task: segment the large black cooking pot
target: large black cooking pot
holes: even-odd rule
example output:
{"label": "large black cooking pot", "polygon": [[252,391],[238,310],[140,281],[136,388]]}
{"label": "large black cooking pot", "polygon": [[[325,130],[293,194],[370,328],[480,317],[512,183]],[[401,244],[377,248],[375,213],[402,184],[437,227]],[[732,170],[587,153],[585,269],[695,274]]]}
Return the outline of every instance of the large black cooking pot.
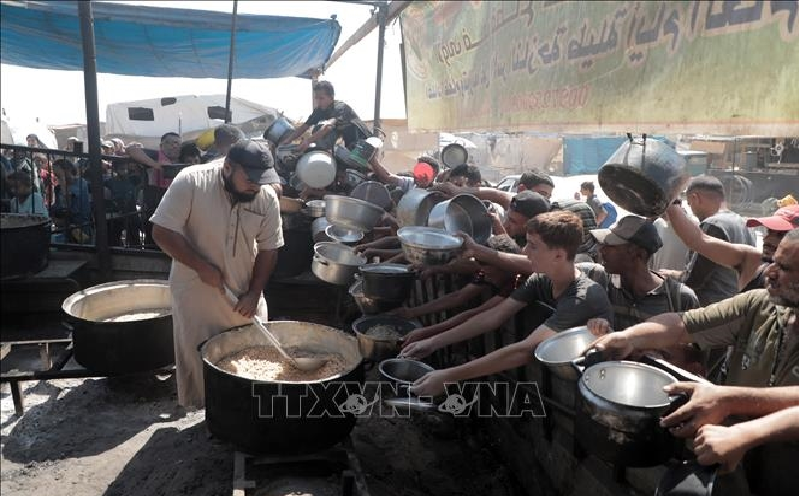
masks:
{"label": "large black cooking pot", "polygon": [[36,215],[3,213],[0,219],[0,278],[4,279],[24,276],[39,272],[47,267],[51,230],[51,223],[48,218]]}
{"label": "large black cooking pot", "polygon": [[364,370],[356,338],[331,327],[310,323],[285,321],[268,323],[270,331],[288,348],[296,347],[318,352],[328,351],[341,354],[348,365],[342,374],[312,382],[256,381],[234,375],[217,367],[217,363],[225,357],[245,349],[264,344],[264,338],[256,327],[249,325],[231,329],[208,340],[199,347],[203,363],[206,405],[206,420],[208,428],[213,435],[232,444],[239,450],[253,454],[306,454],[326,449],[345,439],[357,423],[355,414],[342,412],[350,394],[361,394],[360,387],[364,379]]}
{"label": "large black cooking pot", "polygon": [[410,266],[402,264],[390,263],[375,263],[363,265],[359,268],[360,276],[363,280],[363,293],[367,298],[371,298],[387,300],[405,300],[409,295],[412,289],[416,279],[416,273]]}
{"label": "large black cooking pot", "polygon": [[[663,390],[664,386],[677,382],[676,378],[657,368],[633,361],[604,361],[585,367],[585,359],[577,359],[574,363],[581,375],[578,385],[575,413],[575,435],[582,447],[590,453],[610,463],[633,467],[649,467],[662,464],[678,454],[681,445],[680,441],[659,425],[660,418],[677,408],[686,398],[682,396],[669,397]],[[588,362],[599,360],[598,356]]]}
{"label": "large black cooking pot", "polygon": [[[71,327],[75,361],[84,367],[99,374],[116,375],[148,371],[165,367],[175,363],[171,309],[171,295],[167,280],[128,280],[102,284],[75,293],[65,300],[62,307],[67,323]],[[138,314],[137,320],[123,321],[110,321],[110,319],[131,318]]]}
{"label": "large black cooking pot", "polygon": [[601,187],[611,200],[626,210],[644,217],[656,217],[662,214],[666,209],[680,194],[689,177],[685,160],[672,148],[664,142],[652,139],[631,140],[622,144],[599,171],[598,180]]}

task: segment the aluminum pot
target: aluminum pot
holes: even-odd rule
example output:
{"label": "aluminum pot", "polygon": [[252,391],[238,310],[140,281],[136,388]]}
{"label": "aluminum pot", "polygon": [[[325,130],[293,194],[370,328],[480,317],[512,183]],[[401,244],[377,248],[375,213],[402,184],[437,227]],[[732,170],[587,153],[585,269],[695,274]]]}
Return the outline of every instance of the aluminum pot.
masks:
{"label": "aluminum pot", "polygon": [[154,370],[174,364],[174,355],[170,289],[167,280],[128,280],[105,283],[74,293],[64,301],[62,307],[67,325],[71,328],[75,359],[79,364],[93,372],[104,375],[114,375]]}
{"label": "aluminum pot", "polygon": [[680,452],[681,443],[659,424],[660,418],[674,410],[687,399],[684,395],[670,397],[662,390],[665,385],[676,383],[677,379],[663,370],[637,362],[627,361],[607,361],[584,367],[585,357],[574,361],[576,371],[581,372],[575,410],[575,437],[587,451],[610,463],[633,467],[649,467],[662,464]]}
{"label": "aluminum pot", "polygon": [[263,135],[263,138],[271,142],[276,145],[279,143],[282,138],[295,131],[295,128],[291,122],[283,116],[281,115],[271,123]]}
{"label": "aluminum pot", "polygon": [[421,265],[441,265],[450,262],[460,253],[464,242],[461,238],[451,235],[440,229],[413,226],[415,227],[402,227],[397,234],[402,246],[404,256],[409,263]]}
{"label": "aluminum pot", "polygon": [[612,201],[624,209],[644,217],[656,217],[661,215],[666,209],[681,193],[689,177],[686,162],[676,151],[664,142],[652,139],[625,141],[598,172],[598,180],[602,189]]}
{"label": "aluminum pot", "polygon": [[364,238],[364,234],[361,230],[345,229],[337,226],[329,225],[325,230],[325,234],[332,240],[342,244],[352,245]]}
{"label": "aluminum pot", "polygon": [[356,273],[356,280],[349,289],[349,293],[355,301],[358,307],[363,315],[373,315],[385,313],[402,305],[404,300],[386,300],[366,297],[363,292],[362,285],[362,281]]}
{"label": "aluminum pot", "polygon": [[391,210],[393,205],[391,197],[386,186],[381,183],[373,181],[368,181],[357,185],[353,190],[350,196],[352,198],[370,202],[382,208],[387,211]]}
{"label": "aluminum pot", "polygon": [[419,226],[426,226],[428,221],[429,215],[435,205],[447,199],[442,193],[417,188],[411,190],[403,195],[397,206],[397,219],[400,227]]}
{"label": "aluminum pot", "polygon": [[319,352],[334,352],[342,355],[346,363],[345,371],[338,375],[311,382],[257,381],[237,376],[219,368],[216,364],[226,356],[263,343],[263,337],[255,326],[249,325],[228,330],[209,339],[198,348],[202,359],[206,404],[205,416],[209,431],[216,437],[232,444],[239,450],[253,454],[305,454],[317,452],[333,446],[347,437],[356,424],[356,416],[340,409],[351,394],[361,394],[359,385],[364,379],[364,368],[356,338],[332,327],[302,322],[269,322],[269,329],[286,347],[299,347]]}
{"label": "aluminum pot", "polygon": [[5,279],[10,278],[21,277],[42,271],[48,264],[51,229],[51,222],[49,218],[36,215],[3,213],[0,219],[0,278]]}
{"label": "aluminum pot", "polygon": [[579,358],[596,338],[585,326],[579,326],[559,333],[545,340],[538,345],[534,353],[535,358],[547,367],[558,377],[568,380],[576,380],[580,377],[572,362]]}
{"label": "aluminum pot", "polygon": [[486,205],[472,194],[461,194],[437,204],[433,207],[429,215],[427,226],[442,229],[452,234],[463,232],[469,235],[479,244],[484,244],[492,234],[492,221],[487,214]]}
{"label": "aluminum pot", "polygon": [[314,219],[311,225],[311,230],[312,236],[314,243],[328,242],[332,242],[331,238],[326,234],[326,230],[330,225],[325,217],[321,217]]}
{"label": "aluminum pot", "polygon": [[296,174],[301,182],[313,188],[324,188],[330,185],[335,181],[336,175],[336,165],[334,159],[327,151],[315,150],[306,152],[297,162],[296,170]]}
{"label": "aluminum pot", "polygon": [[325,242],[314,245],[314,255],[312,265],[312,271],[318,278],[331,284],[344,285],[351,284],[359,266],[367,263],[367,260],[362,255],[355,253],[351,247],[338,243],[330,243]]}
{"label": "aluminum pot", "polygon": [[[376,315],[372,316],[364,316],[353,322],[352,328],[357,338],[361,354],[365,360],[379,361],[395,357],[400,352],[403,337],[420,326],[417,322],[391,315]],[[399,336],[396,338],[381,337],[368,334],[370,330],[379,326],[389,328]]]}
{"label": "aluminum pot", "polygon": [[389,263],[375,263],[361,266],[359,270],[363,283],[363,289],[364,295],[370,298],[375,298],[389,300],[406,300],[412,289],[416,279],[416,274],[410,266],[401,264]]}
{"label": "aluminum pot", "polygon": [[445,146],[441,152],[441,159],[444,166],[451,169],[459,165],[467,163],[468,159],[468,153],[465,147],[457,143],[451,143]]}
{"label": "aluminum pot", "polygon": [[326,209],[325,213],[326,217],[331,224],[342,228],[359,230],[364,232],[371,231],[380,220],[385,212],[383,209],[369,202],[365,201],[338,195],[325,195]]}
{"label": "aluminum pot", "polygon": [[311,200],[306,203],[306,212],[309,217],[316,218],[320,218],[325,216],[325,210],[326,202],[323,200]]}
{"label": "aluminum pot", "polygon": [[393,358],[381,361],[378,367],[381,376],[385,379],[393,383],[406,389],[410,386],[417,380],[435,369],[424,363],[419,361],[408,359]]}

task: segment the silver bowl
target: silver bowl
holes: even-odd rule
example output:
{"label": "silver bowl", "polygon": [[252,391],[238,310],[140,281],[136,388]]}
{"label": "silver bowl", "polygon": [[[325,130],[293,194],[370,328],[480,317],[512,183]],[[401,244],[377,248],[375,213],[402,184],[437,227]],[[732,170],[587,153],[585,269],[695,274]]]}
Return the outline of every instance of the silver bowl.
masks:
{"label": "silver bowl", "polygon": [[340,243],[347,244],[356,243],[364,237],[363,230],[347,229],[332,225],[328,225],[325,230],[325,234],[331,239]]}
{"label": "silver bowl", "polygon": [[464,241],[459,237],[448,234],[442,229],[412,226],[401,228],[397,234],[402,246],[403,252],[408,262],[412,264],[431,265],[441,265],[450,262],[460,253]]}
{"label": "silver bowl", "polygon": [[557,376],[569,380],[578,380],[578,374],[572,365],[572,361],[580,357],[593,341],[597,339],[585,326],[580,326],[559,333],[543,341],[536,349],[534,353],[536,359],[549,368]]}
{"label": "silver bowl", "polygon": [[369,202],[339,195],[326,195],[325,198],[326,203],[325,216],[331,224],[342,228],[363,231],[371,231],[380,220],[385,212],[383,209]]}
{"label": "silver bowl", "polygon": [[396,384],[410,386],[417,380],[435,369],[424,363],[416,360],[395,358],[384,360],[380,363],[378,368],[382,377]]}

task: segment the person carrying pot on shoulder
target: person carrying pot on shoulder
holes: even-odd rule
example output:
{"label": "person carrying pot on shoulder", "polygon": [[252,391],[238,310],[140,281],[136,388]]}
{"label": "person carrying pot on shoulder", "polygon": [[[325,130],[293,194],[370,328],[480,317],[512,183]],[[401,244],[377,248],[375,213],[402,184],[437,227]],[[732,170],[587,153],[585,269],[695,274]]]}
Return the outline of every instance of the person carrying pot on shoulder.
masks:
{"label": "person carrying pot on shoulder", "polygon": [[[228,328],[249,324],[256,312],[264,322],[269,317],[263,291],[275,267],[278,250],[284,244],[278,198],[268,185],[276,180],[272,156],[265,144],[249,140],[240,140],[233,145],[225,158],[185,168],[173,180],[152,218],[154,238],[159,247],[173,259],[170,275],[179,404],[185,407],[201,408],[204,404],[202,363],[196,348],[200,343]],[[235,307],[225,294],[226,286],[239,298]]]}

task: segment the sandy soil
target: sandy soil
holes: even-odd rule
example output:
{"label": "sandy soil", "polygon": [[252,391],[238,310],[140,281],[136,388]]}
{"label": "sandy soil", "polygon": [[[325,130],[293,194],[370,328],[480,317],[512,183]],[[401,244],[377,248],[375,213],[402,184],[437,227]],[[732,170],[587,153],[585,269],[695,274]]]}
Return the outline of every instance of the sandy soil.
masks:
{"label": "sandy soil", "polygon": [[[176,415],[174,377],[149,378],[65,380],[23,383],[27,412],[20,418],[15,416],[8,384],[3,384],[0,416],[1,442],[0,478],[3,496],[42,495],[110,496],[125,495],[181,495],[204,496],[232,494],[233,449],[208,435],[202,411]],[[407,495],[462,495],[513,496],[522,493],[513,476],[497,461],[489,443],[471,421],[417,414],[413,419],[361,419],[353,434],[353,441],[372,496]],[[323,495],[337,493],[331,490],[331,479],[287,477],[250,493],[265,496],[295,494]]]}

